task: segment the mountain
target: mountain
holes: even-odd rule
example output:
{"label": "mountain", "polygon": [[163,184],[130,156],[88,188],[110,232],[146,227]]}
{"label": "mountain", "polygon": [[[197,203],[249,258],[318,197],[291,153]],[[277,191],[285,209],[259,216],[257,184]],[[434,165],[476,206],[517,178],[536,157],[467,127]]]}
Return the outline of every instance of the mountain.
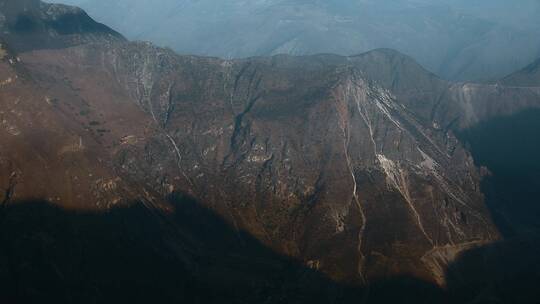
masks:
{"label": "mountain", "polygon": [[[83,302],[148,301],[208,303],[339,303],[417,301],[444,303],[459,295],[458,304],[492,293],[492,280],[522,278],[501,270],[502,275],[475,282],[478,292],[470,292],[466,284],[475,268],[461,266],[501,260],[490,248],[499,248],[502,232],[493,218],[481,184],[488,170],[478,167],[470,150],[455,134],[540,106],[540,88],[450,83],[426,71],[411,58],[393,50],[381,49],[355,56],[317,55],[296,57],[285,55],[234,60],[180,55],[144,42],[129,42],[98,23],[72,31],[51,31],[42,17],[49,11],[56,11],[55,20],[70,16],[72,24],[89,24],[87,15],[71,7],[0,0],[1,11],[6,20],[16,20],[30,10],[38,25],[23,33],[3,31],[0,70],[0,206],[0,286],[7,287],[0,300],[15,302]],[[438,286],[450,286],[451,296]]]}
{"label": "mountain", "polygon": [[353,55],[379,48],[392,48],[411,56],[431,71],[447,79],[463,81],[474,80],[492,80],[500,78],[525,66],[540,55],[540,43],[535,43],[540,32],[538,17],[540,6],[537,0],[523,0],[518,2],[481,0],[471,1],[439,0],[435,1],[417,0],[355,0],[321,1],[285,0],[249,1],[231,0],[217,2],[206,0],[199,1],[187,0],[134,1],[76,0],[75,4],[80,5],[94,17],[118,30],[131,39],[148,40],[162,46],[170,47],[180,53],[235,58],[285,53],[295,55],[306,55],[320,53],[332,53],[344,55]]}
{"label": "mountain", "polygon": [[103,42],[111,40],[120,40],[125,39],[120,35],[107,27],[94,21],[85,12],[78,8],[62,5],[41,3],[37,0],[23,0],[19,1],[4,1],[0,2],[0,30],[2,33],[2,39],[13,48],[22,51],[27,51],[37,47],[56,48],[60,48],[83,43],[96,42]]}
{"label": "mountain", "polygon": [[512,74],[506,77],[501,81],[504,85],[513,86],[540,86],[540,58],[523,69]]}

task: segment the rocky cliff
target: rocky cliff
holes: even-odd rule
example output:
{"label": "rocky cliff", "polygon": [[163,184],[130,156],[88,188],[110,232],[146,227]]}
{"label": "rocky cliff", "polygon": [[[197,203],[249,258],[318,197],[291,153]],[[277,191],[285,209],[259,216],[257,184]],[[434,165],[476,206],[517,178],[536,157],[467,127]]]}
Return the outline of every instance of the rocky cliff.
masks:
{"label": "rocky cliff", "polygon": [[[159,232],[166,231],[166,237],[157,244],[146,233],[139,240],[189,269],[187,273],[199,275],[209,261],[216,259],[222,267],[237,269],[237,263],[222,256],[238,256],[236,247],[253,241],[339,282],[363,284],[404,274],[445,285],[447,267],[464,251],[498,240],[499,234],[486,207],[480,184],[484,171],[476,166],[471,154],[455,136],[454,131],[466,129],[482,121],[540,105],[539,89],[448,83],[427,72],[409,58],[391,50],[378,50],[352,57],[325,55],[301,57],[281,56],[235,60],[184,56],[144,43],[130,43],[106,30],[97,32],[81,27],[79,32],[61,32],[38,41],[29,48],[18,38],[43,34],[41,27],[24,34],[5,32],[0,73],[0,139],[0,185],[2,206],[16,206],[18,202],[39,199],[73,212],[107,213],[124,207],[143,206],[144,221],[156,221]],[[209,255],[220,234],[211,228],[202,240],[197,226],[206,227],[208,219],[195,212],[179,220],[173,214],[190,210],[191,203],[218,216],[231,229],[230,244]],[[137,225],[126,220],[118,239],[124,240]],[[63,7],[56,20],[77,10]],[[85,22],[86,15],[79,12],[76,23]],[[255,259],[250,254],[239,260],[248,263]],[[48,5],[39,4],[40,12],[51,10]],[[215,280],[203,274],[201,281]],[[264,266],[260,273],[273,272]]]}

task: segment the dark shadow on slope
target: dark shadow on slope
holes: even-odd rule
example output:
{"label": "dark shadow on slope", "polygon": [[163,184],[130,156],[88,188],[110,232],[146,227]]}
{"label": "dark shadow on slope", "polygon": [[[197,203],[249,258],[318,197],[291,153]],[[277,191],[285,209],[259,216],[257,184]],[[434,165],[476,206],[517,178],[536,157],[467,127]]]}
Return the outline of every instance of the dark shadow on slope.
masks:
{"label": "dark shadow on slope", "polygon": [[171,215],[148,209],[137,203],[103,213],[68,211],[43,201],[13,202],[0,209],[0,303],[217,303],[397,303],[448,303],[448,296],[436,286],[412,278],[400,277],[373,283],[368,294],[360,288],[343,285],[333,282],[320,273],[275,253],[263,246],[246,233],[239,233],[228,226],[225,222],[190,198],[176,194],[173,198],[176,209]]}
{"label": "dark shadow on slope", "polygon": [[399,276],[396,277],[375,281],[370,284],[368,295],[363,301],[366,302],[356,302],[356,304],[364,303],[375,304],[383,303],[386,304],[408,303],[413,304],[454,304],[453,299],[452,295],[448,293],[437,285],[419,280],[409,276]]}
{"label": "dark shadow on slope", "polygon": [[[147,208],[138,203],[101,213],[68,211],[44,201],[14,202],[0,209],[0,303],[330,303],[466,303],[481,296],[492,295],[498,299],[535,299],[533,286],[538,278],[538,251],[530,251],[527,257],[520,251],[532,249],[526,244],[497,244],[465,253],[451,268],[448,275],[449,291],[411,277],[402,276],[372,282],[369,288],[353,287],[333,282],[320,273],[275,253],[262,245],[249,235],[232,229],[224,221],[189,197],[178,194],[171,198],[175,205],[175,211],[168,214]],[[531,301],[513,302],[487,302],[488,303],[537,303]],[[513,260],[518,253],[519,259]]]}
{"label": "dark shadow on slope", "polygon": [[448,292],[453,295],[454,303],[479,303],[536,304],[540,303],[540,238],[534,237],[524,238],[514,238],[465,252],[449,268],[447,274]]}
{"label": "dark shadow on slope", "polygon": [[134,203],[131,207],[114,209],[105,213],[70,212],[41,201],[12,203],[1,211],[0,280],[2,303],[222,303],[332,303],[343,298],[354,298],[347,288],[338,286],[317,273],[273,253],[245,234],[241,235],[241,243],[237,233],[229,228],[224,222],[189,198],[177,197],[177,213],[166,215]]}
{"label": "dark shadow on slope", "polygon": [[461,139],[469,146],[478,165],[487,167],[493,173],[484,179],[482,189],[486,196],[488,206],[498,227],[505,237],[521,236],[540,232],[540,110],[530,110],[512,116],[497,118],[480,124],[460,134]]}
{"label": "dark shadow on slope", "polygon": [[[178,194],[171,198],[175,205],[175,212],[168,214],[149,209],[138,203],[101,213],[68,211],[44,201],[14,202],[0,209],[0,303],[7,303],[416,303],[536,303],[540,253],[537,241],[505,242],[469,251],[453,264],[448,274],[449,290],[445,291],[432,284],[409,277],[396,277],[373,282],[368,290],[335,283],[319,273],[271,251],[247,234],[233,230],[221,219],[189,197]],[[475,298],[487,301],[474,302]]]}
{"label": "dark shadow on slope", "polygon": [[525,303],[536,304],[540,303],[540,241],[540,110],[529,110],[512,116],[496,118],[478,125],[459,134],[460,139],[468,146],[474,157],[477,165],[487,167],[491,173],[482,181],[482,190],[486,197],[486,203],[499,230],[503,235],[504,239],[497,243],[485,246],[465,252],[449,267],[447,274],[448,291],[453,297],[456,303]]}

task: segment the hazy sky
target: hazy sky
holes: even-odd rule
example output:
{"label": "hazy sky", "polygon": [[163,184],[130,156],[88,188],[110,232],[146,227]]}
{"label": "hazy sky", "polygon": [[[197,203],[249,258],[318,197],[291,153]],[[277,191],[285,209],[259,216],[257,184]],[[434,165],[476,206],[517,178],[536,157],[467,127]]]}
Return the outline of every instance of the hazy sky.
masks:
{"label": "hazy sky", "polygon": [[540,0],[336,0],[332,1],[312,0],[139,0],[66,0],[63,2],[82,6],[93,17],[119,31],[131,39],[148,40],[162,46],[168,46],[181,53],[226,57],[244,57],[256,55],[270,55],[279,53],[308,54],[324,52],[351,55],[382,47],[395,49],[411,56],[430,70],[444,77],[459,80],[499,78],[524,66],[540,57]]}

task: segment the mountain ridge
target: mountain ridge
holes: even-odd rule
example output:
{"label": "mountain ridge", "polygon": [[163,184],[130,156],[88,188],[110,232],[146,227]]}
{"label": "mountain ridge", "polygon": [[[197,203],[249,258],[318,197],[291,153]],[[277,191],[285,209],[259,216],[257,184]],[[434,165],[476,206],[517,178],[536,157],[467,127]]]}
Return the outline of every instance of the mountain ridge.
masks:
{"label": "mountain ridge", "polygon": [[0,31],[2,31],[2,39],[16,51],[29,51],[36,48],[60,48],[87,43],[93,41],[97,42],[100,41],[104,42],[112,39],[125,40],[120,34],[102,24],[96,22],[92,19],[81,9],[76,7],[59,4],[50,4],[34,0],[15,1],[3,0],[0,3],[1,14]]}
{"label": "mountain ridge", "polygon": [[501,80],[501,83],[505,85],[522,86],[540,86],[540,58],[534,62],[522,69],[514,73],[509,75]]}
{"label": "mountain ridge", "polygon": [[[170,242],[156,245],[149,238],[142,238],[143,245],[159,251],[180,253],[193,249],[182,242],[187,231],[166,216],[193,205],[212,212],[229,225],[241,245],[244,232],[266,247],[336,281],[359,285],[405,274],[444,286],[448,278],[446,269],[464,252],[500,240],[499,232],[490,215],[481,186],[485,170],[476,166],[472,155],[454,133],[487,120],[540,106],[538,90],[476,84],[455,84],[439,79],[406,56],[390,50],[378,50],[354,57],[322,55],[300,57],[280,56],[236,60],[180,55],[147,43],[126,41],[105,35],[106,42],[76,38],[77,45],[48,48],[47,44],[18,52],[19,61],[2,60],[0,66],[2,111],[0,137],[5,144],[0,148],[0,189],[5,189],[0,202],[15,209],[17,203],[39,197],[68,210],[102,212],[142,205],[145,216],[164,227]],[[194,254],[204,265],[208,252]],[[237,267],[224,259],[225,267]],[[126,235],[135,227],[126,226]]]}

